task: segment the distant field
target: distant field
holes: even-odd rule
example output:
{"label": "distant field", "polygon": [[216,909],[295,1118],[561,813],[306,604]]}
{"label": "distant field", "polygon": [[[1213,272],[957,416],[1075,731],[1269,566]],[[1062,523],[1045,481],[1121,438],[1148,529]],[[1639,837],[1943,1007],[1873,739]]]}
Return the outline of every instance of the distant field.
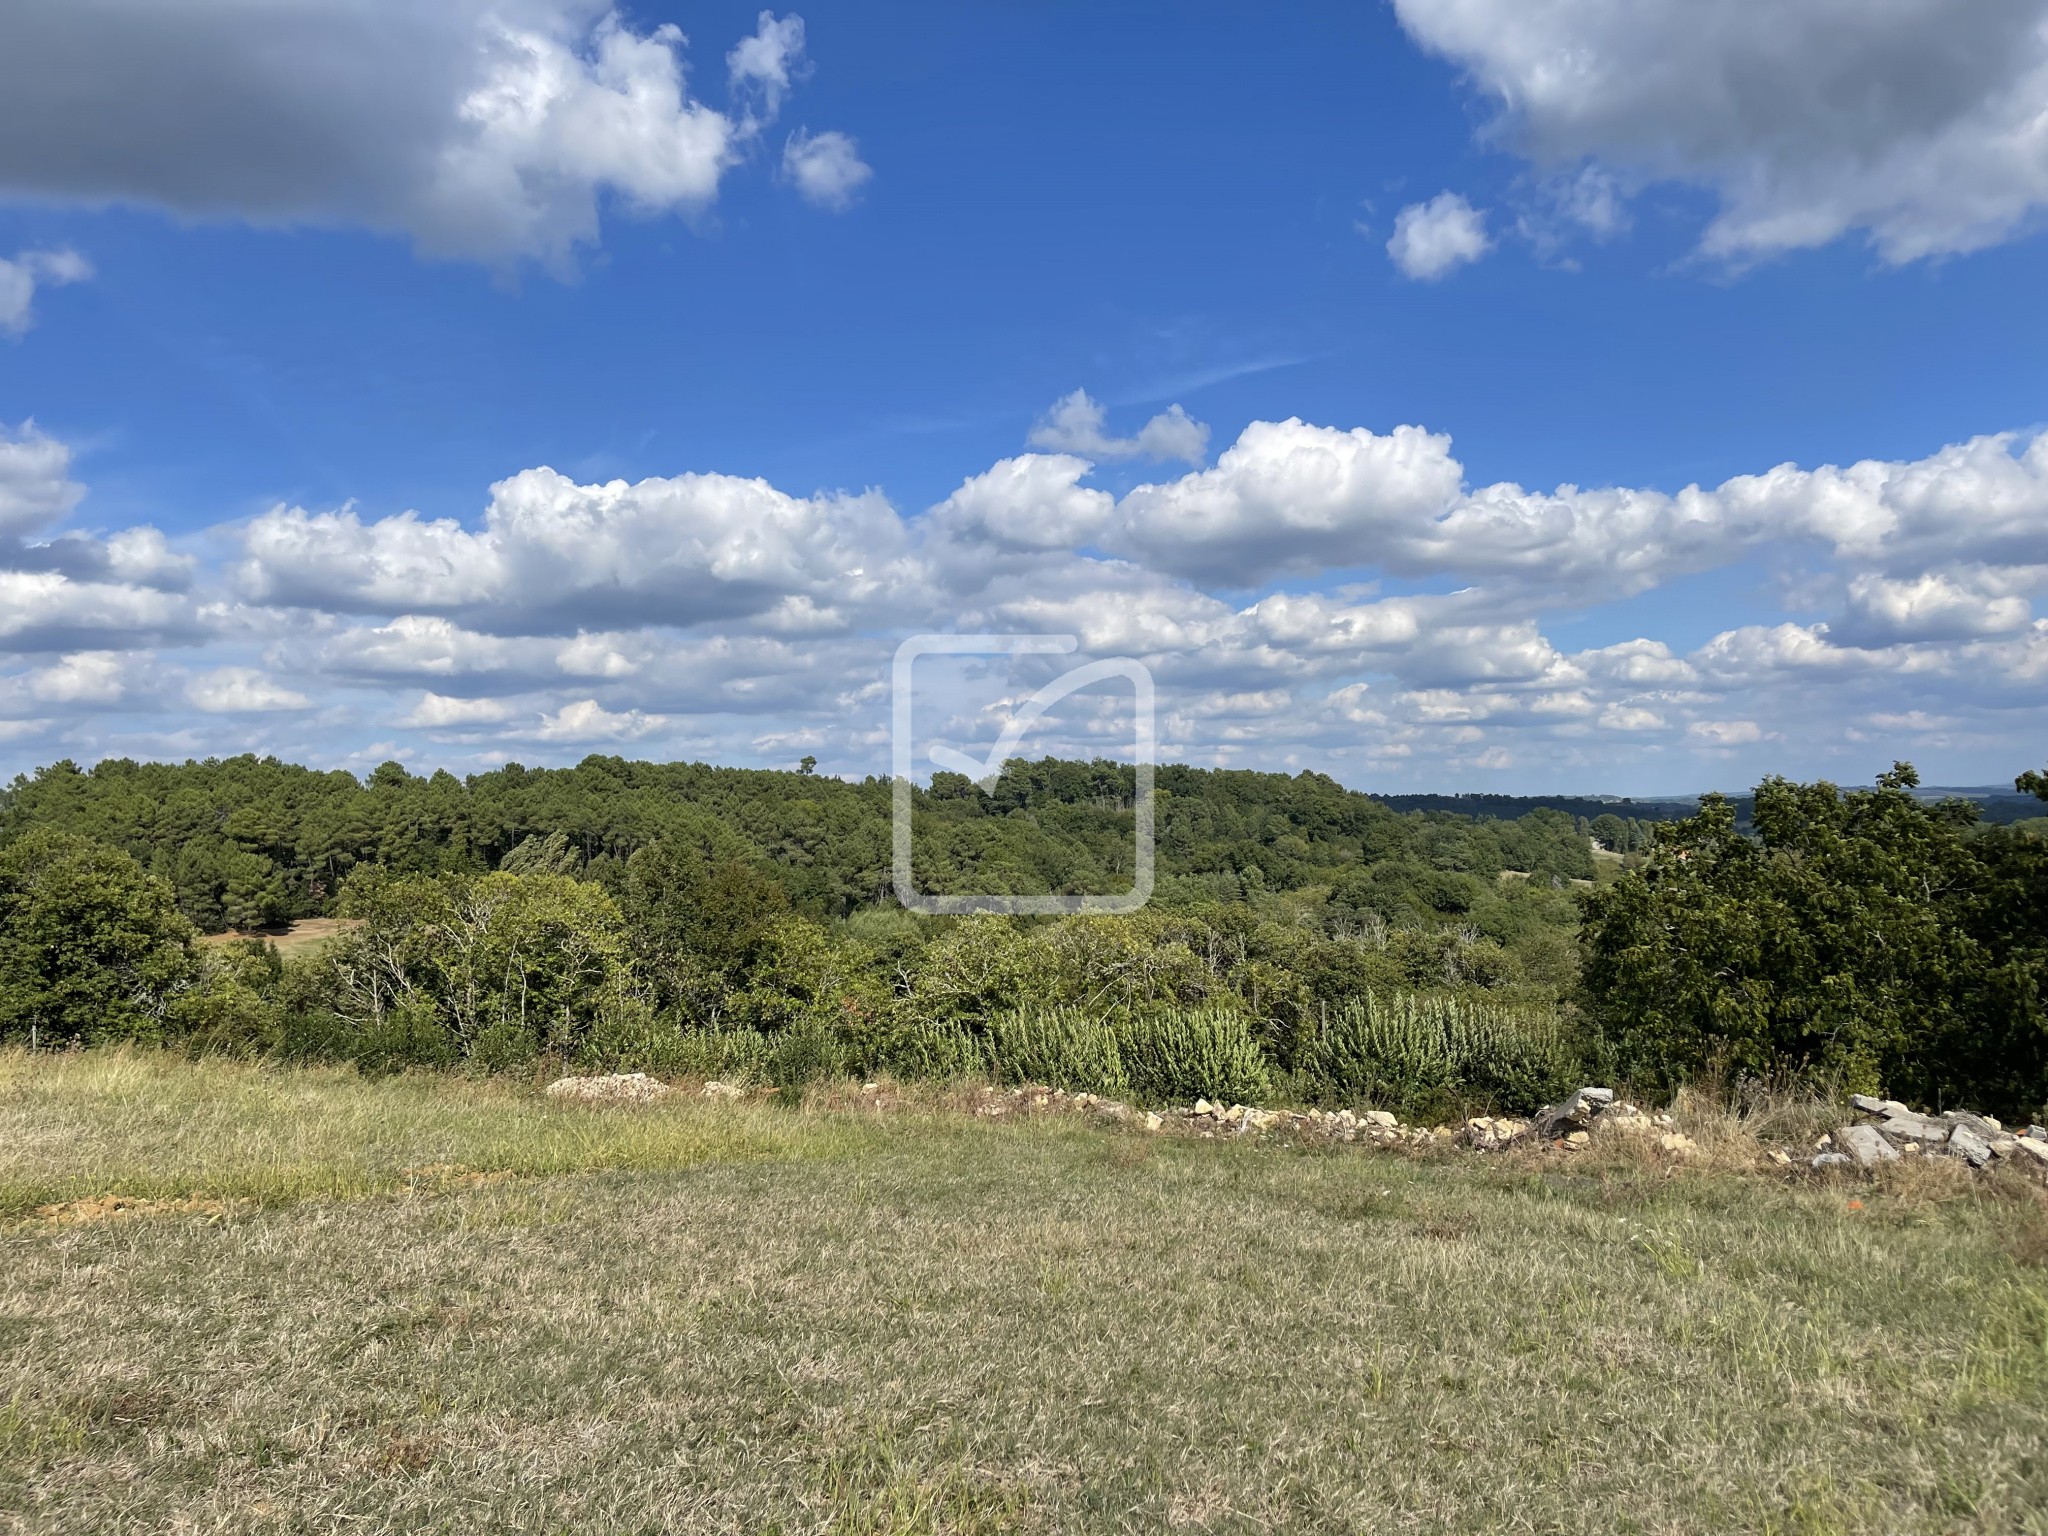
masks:
{"label": "distant field", "polygon": [[304,918],[277,927],[248,931],[231,930],[224,933],[202,936],[201,943],[225,943],[238,940],[259,939],[268,941],[283,955],[310,953],[359,924],[352,920],[331,918]]}
{"label": "distant field", "polygon": [[[2026,1192],[1947,1179],[1893,1188],[1669,1169],[1616,1154],[1428,1158],[1153,1136],[1053,1117],[993,1121],[935,1108],[801,1110],[688,1101],[635,1112],[557,1107],[524,1089],[445,1078],[363,1079],[111,1053],[0,1058],[0,1531],[1003,1531],[2048,1532],[2048,1220]],[[164,1203],[118,1214],[107,1195]]]}

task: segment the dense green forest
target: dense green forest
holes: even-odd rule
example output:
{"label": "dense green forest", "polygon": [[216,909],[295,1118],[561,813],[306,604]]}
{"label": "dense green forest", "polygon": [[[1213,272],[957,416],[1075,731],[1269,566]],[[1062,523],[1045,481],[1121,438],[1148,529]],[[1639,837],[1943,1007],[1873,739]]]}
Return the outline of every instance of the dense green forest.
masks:
{"label": "dense green forest", "polygon": [[[1867,792],[1766,782],[1745,818],[1718,796],[1679,820],[1536,808],[1512,819],[1396,808],[1323,777],[1165,767],[1157,773],[1158,887],[1149,909],[1130,918],[917,919],[893,902],[888,782],[591,757],[575,767],[419,777],[388,763],[365,779],[246,757],[198,764],[53,764],[0,794],[0,1036],[53,1044],[124,1038],[362,1063],[516,1068],[539,1059],[795,1082],[823,1072],[987,1073],[1160,1098],[1197,1094],[1372,1100],[1416,1114],[1484,1104],[1521,1109],[1589,1073],[1662,1089],[1684,1080],[1818,1079],[2026,1115],[2048,1098],[2048,843],[2022,828],[1988,826],[1969,802],[1927,800],[1905,766]],[[953,774],[915,791],[915,866],[924,890],[1109,893],[1130,887],[1134,780],[1127,765],[1047,760],[1012,763],[989,793]],[[305,952],[194,937],[318,916],[344,920],[332,941]]]}
{"label": "dense green forest", "polygon": [[[781,885],[794,909],[823,921],[889,899],[890,784],[594,756],[569,769],[506,768],[460,780],[445,771],[422,777],[389,762],[364,779],[251,757],[173,765],[109,760],[88,771],[60,762],[0,792],[0,842],[33,826],[69,832],[124,850],[174,889],[181,909],[205,933],[329,913],[350,873],[368,864],[396,873],[469,874],[532,866],[552,839],[547,872],[579,875],[616,891],[631,855],[659,841],[680,841],[761,867]],[[1157,863],[1169,893],[1233,901],[1248,893],[1338,886],[1342,900],[1399,915],[1408,903],[1461,913],[1506,869],[1548,881],[1592,878],[1589,832],[1621,850],[1647,845],[1647,825],[1608,814],[1595,823],[1544,809],[1507,821],[1441,814],[1401,814],[1326,777],[1163,767],[1157,772]],[[942,773],[918,797],[916,864],[922,888],[937,891],[1102,893],[1130,887],[1133,772],[1126,764],[1048,761],[1012,764],[986,796],[960,775]]]}

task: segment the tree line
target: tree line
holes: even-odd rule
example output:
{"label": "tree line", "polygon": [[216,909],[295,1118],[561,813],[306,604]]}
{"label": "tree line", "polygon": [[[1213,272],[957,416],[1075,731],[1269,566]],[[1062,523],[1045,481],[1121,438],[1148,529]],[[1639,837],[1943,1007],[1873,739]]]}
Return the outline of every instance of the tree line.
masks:
{"label": "tree line", "polygon": [[[389,763],[364,779],[248,757],[188,764],[55,764],[0,794],[0,1037],[61,1043],[133,1038],[363,1064],[511,1067],[537,1059],[786,1077],[826,1070],[1043,1072],[1054,1048],[1080,1053],[1070,1075],[1166,1059],[1185,1041],[1194,1075],[1257,1058],[1268,1091],[1316,1099],[1368,1081],[1413,1107],[1534,1097],[1582,1072],[1664,1088],[1688,1079],[1792,1076],[2014,1114],[2039,1113],[2048,1090],[2048,843],[2025,828],[1984,826],[1968,802],[1927,803],[1905,765],[1865,792],[1772,780],[1757,788],[1748,825],[1718,796],[1684,819],[1656,822],[1538,809],[1511,820],[1394,809],[1318,775],[1160,768],[1157,889],[1151,908],[1131,918],[915,919],[889,893],[889,783],[592,757],[573,768],[418,776]],[[1128,888],[1135,783],[1127,765],[1049,760],[1011,764],[990,792],[943,773],[916,794],[918,879],[926,890],[1106,892]],[[264,942],[196,944],[197,935],[315,915],[345,918],[346,932],[316,953],[286,958]]]}

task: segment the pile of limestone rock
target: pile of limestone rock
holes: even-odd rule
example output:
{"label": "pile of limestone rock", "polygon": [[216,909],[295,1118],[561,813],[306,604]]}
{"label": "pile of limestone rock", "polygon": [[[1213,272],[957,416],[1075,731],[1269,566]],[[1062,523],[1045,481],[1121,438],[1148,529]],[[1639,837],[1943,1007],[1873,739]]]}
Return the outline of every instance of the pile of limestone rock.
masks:
{"label": "pile of limestone rock", "polygon": [[2048,1173],[2048,1128],[2033,1124],[2021,1131],[2008,1130],[1992,1117],[1963,1111],[1921,1113],[1898,1101],[1855,1094],[1850,1102],[1866,1119],[1823,1136],[1810,1165],[1816,1168],[1857,1166],[1868,1169],[1910,1157],[1938,1157],[1958,1160],[1973,1168],[1985,1168],[1996,1160]]}
{"label": "pile of limestone rock", "polygon": [[[1620,1099],[1609,1088],[1586,1086],[1528,1118],[1477,1116],[1457,1125],[1407,1125],[1385,1110],[1281,1110],[1199,1099],[1190,1107],[1153,1113],[1101,1095],[1038,1087],[984,1090],[974,1111],[983,1117],[1035,1111],[1077,1111],[1154,1131],[1177,1130],[1213,1139],[1278,1133],[1308,1139],[1417,1150],[1453,1146],[1493,1153],[1513,1147],[1556,1148],[1570,1153],[1590,1146],[1595,1136],[1639,1135],[1665,1153],[1687,1158],[1700,1150],[1667,1113],[1651,1113]],[[1991,1117],[1967,1112],[1921,1113],[1897,1101],[1855,1095],[1850,1102],[1865,1118],[1822,1137],[1807,1159],[1813,1169],[1876,1167],[1906,1158],[1940,1157],[1978,1170],[1999,1163],[2048,1177],[2048,1128],[2036,1125],[2012,1132]],[[670,1086],[639,1073],[561,1079],[547,1086],[549,1097],[588,1104],[649,1104],[670,1094]],[[745,1098],[739,1087],[711,1081],[701,1091],[705,1098]],[[1794,1154],[1781,1148],[1768,1154],[1780,1166],[1795,1164]]]}
{"label": "pile of limestone rock", "polygon": [[1279,1130],[1314,1138],[1397,1147],[1457,1145],[1490,1152],[1516,1145],[1551,1145],[1571,1152],[1589,1146],[1594,1133],[1631,1133],[1654,1137],[1662,1150],[1682,1154],[1697,1150],[1691,1140],[1676,1130],[1670,1114],[1650,1114],[1625,1101],[1617,1101],[1611,1088],[1585,1087],[1527,1119],[1484,1116],[1467,1119],[1462,1125],[1404,1126],[1394,1114],[1381,1110],[1327,1110],[1279,1111],[1201,1101],[1176,1116],[1207,1137]]}
{"label": "pile of limestone rock", "polygon": [[544,1090],[545,1095],[553,1100],[585,1104],[647,1104],[666,1097],[673,1091],[670,1085],[641,1073],[565,1077],[549,1083]]}

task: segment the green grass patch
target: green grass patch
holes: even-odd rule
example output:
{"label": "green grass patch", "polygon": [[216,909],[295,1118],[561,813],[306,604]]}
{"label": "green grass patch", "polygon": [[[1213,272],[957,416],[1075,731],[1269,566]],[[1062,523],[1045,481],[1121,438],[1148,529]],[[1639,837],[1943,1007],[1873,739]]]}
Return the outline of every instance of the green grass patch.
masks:
{"label": "green grass patch", "polygon": [[416,1189],[421,1169],[495,1171],[541,1176],[611,1169],[678,1170],[714,1160],[841,1158],[873,1143],[878,1132],[857,1120],[837,1118],[818,1124],[768,1103],[715,1107],[680,1096],[649,1107],[600,1110],[552,1103],[521,1084],[425,1072],[366,1078],[347,1068],[288,1068],[218,1058],[194,1064],[167,1053],[112,1049],[55,1055],[0,1051],[0,1217],[17,1217],[41,1205],[115,1194],[150,1199],[205,1197],[273,1204],[313,1198],[351,1198]]}

